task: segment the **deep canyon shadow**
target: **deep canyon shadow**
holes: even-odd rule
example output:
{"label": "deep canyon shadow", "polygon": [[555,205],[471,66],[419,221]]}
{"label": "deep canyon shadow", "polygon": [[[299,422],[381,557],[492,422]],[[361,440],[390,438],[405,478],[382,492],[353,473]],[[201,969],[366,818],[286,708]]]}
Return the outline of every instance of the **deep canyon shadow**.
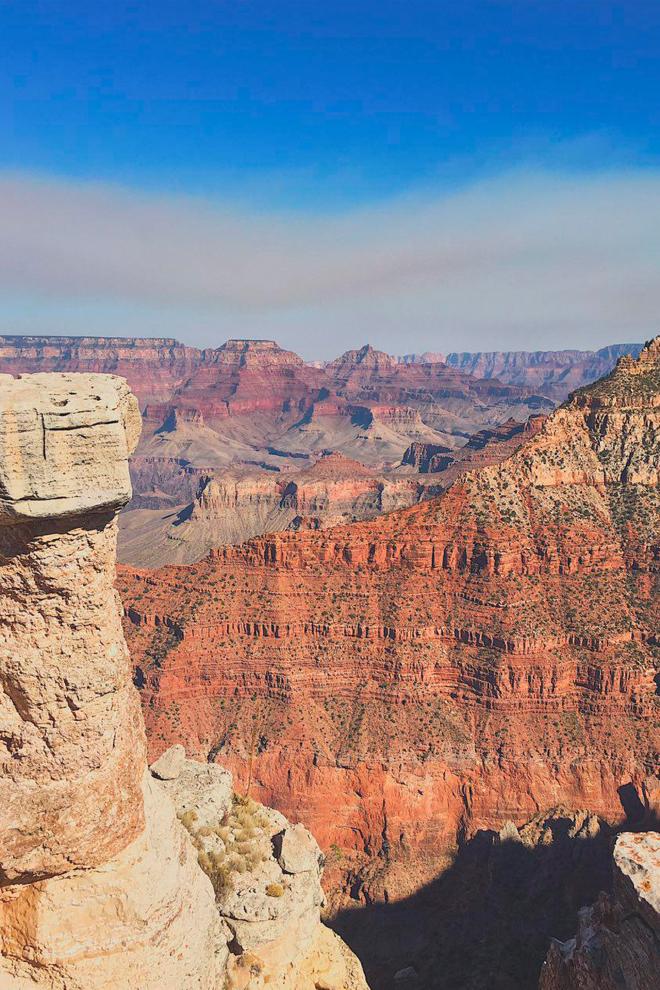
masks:
{"label": "deep canyon shadow", "polygon": [[[578,908],[593,902],[600,891],[611,889],[612,850],[617,831],[602,827],[596,836],[571,837],[571,819],[560,817],[553,820],[545,842],[530,848],[519,841],[499,840],[496,832],[482,831],[460,849],[451,868],[413,896],[396,903],[380,903],[342,911],[330,923],[362,961],[371,990],[393,990],[395,971],[411,966],[417,971],[417,979],[395,984],[401,990],[537,990],[539,974],[552,937],[564,940],[576,933]],[[622,829],[658,829],[658,820],[628,821]]]}

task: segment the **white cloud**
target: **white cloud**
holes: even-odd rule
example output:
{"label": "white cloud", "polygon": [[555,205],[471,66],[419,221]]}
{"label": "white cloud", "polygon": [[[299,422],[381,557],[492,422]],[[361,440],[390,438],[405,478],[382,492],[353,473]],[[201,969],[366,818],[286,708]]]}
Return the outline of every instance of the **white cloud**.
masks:
{"label": "white cloud", "polygon": [[395,352],[430,349],[589,346],[650,335],[660,320],[660,173],[641,172],[572,176],[517,172],[445,195],[427,192],[337,216],[251,213],[213,202],[12,174],[0,175],[0,316],[5,332],[163,333],[200,344],[217,343],[229,336],[271,336],[309,356],[327,356],[366,340]]}

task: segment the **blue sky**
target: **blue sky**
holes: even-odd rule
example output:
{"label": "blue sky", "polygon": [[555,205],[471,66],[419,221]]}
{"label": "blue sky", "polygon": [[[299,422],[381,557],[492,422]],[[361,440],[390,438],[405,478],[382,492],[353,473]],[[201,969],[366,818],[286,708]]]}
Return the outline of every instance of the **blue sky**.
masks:
{"label": "blue sky", "polygon": [[[444,267],[429,273],[423,217],[492,192],[484,207],[487,216],[509,202],[500,223],[509,231],[535,203],[532,188],[553,214],[575,184],[615,218],[632,188],[654,199],[660,166],[660,4],[625,0],[445,2],[227,2],[91,3],[24,0],[0,4],[3,73],[0,78],[0,176],[6,194],[30,207],[29,189],[37,182],[43,218],[58,215],[63,243],[28,245],[41,258],[41,275],[28,259],[29,277],[0,249],[0,318],[6,331],[153,333],[161,325],[182,338],[208,343],[237,332],[259,335],[270,329],[287,343],[309,353],[329,350],[328,332],[342,344],[367,339],[390,349],[445,349],[458,332],[467,347],[540,345],[551,331],[556,345],[597,343],[651,333],[656,304],[644,265],[624,284],[612,320],[603,322],[596,282],[591,313],[581,293],[571,316],[565,303],[553,325],[552,313],[508,303],[501,284],[481,314],[459,304],[456,279]],[[390,300],[385,279],[358,294],[338,277],[336,321],[332,323],[324,293],[251,304],[249,278],[239,305],[230,293],[194,298],[194,277],[173,300],[138,288],[140,270],[109,288],[69,277],[58,285],[48,260],[75,253],[73,217],[91,186],[105,202],[116,196],[169,216],[187,206],[195,216],[217,217],[218,265],[229,242],[222,218],[231,212],[235,229],[267,231],[276,258],[289,257],[284,281],[294,286],[301,253],[327,263],[328,241],[342,236],[360,265],[381,242],[383,217],[392,216],[391,236],[398,240],[406,202],[419,224],[407,225],[411,264],[424,253],[425,274]],[[117,258],[144,241],[144,230],[133,229],[127,205],[123,244],[117,231]],[[644,228],[643,238],[630,231],[630,245],[644,244],[644,262],[657,262],[657,244]],[[562,219],[533,250],[547,255],[561,236]],[[258,300],[269,258],[255,268],[253,295]],[[466,305],[484,284],[463,276]],[[603,231],[598,245],[585,245],[587,267],[593,268]],[[641,279],[646,307],[640,307],[640,295],[625,309]],[[528,284],[529,272],[523,264],[515,283]],[[616,202],[608,200],[602,183],[609,180]],[[298,251],[291,249],[289,230],[297,231]],[[63,218],[61,203],[77,203]],[[601,257],[604,281],[612,276]],[[648,208],[642,196],[639,223]]]}

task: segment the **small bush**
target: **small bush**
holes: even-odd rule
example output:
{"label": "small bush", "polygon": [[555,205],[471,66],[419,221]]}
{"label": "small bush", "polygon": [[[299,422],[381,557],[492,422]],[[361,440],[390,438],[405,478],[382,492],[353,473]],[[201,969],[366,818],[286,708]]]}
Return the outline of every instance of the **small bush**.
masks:
{"label": "small bush", "polygon": [[269,883],[266,888],[266,892],[267,896],[272,897],[282,897],[284,893],[284,887],[279,883]]}
{"label": "small bush", "polygon": [[183,813],[180,817],[181,822],[188,831],[192,831],[192,827],[197,820],[198,817],[196,812],[194,810],[190,810]]}

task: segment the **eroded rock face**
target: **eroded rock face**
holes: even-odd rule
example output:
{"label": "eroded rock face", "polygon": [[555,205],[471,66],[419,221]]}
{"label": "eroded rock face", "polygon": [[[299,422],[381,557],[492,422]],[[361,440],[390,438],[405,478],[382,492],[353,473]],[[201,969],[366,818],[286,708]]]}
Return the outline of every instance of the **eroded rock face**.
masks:
{"label": "eroded rock face", "polygon": [[174,814],[173,806],[147,774],[143,782],[145,829],[117,855],[95,868],[70,872],[50,880],[0,889],[0,986],[7,990],[42,987],[54,990],[178,990],[185,987],[197,990],[217,990],[229,959],[226,938],[216,911],[209,882],[197,865],[195,852]]}
{"label": "eroded rock face", "polygon": [[[217,908],[229,947],[225,979],[225,990],[257,990],[263,986],[283,990],[367,990],[361,966],[343,943],[320,924],[320,910],[325,902],[321,884],[323,858],[313,836],[301,825],[292,825],[283,815],[233,791],[231,774],[220,767],[185,759],[176,777],[159,783],[172,799],[178,815],[197,852],[199,863],[213,885]],[[155,775],[162,773],[162,757],[150,768]],[[163,755],[170,760],[174,747]]]}
{"label": "eroded rock face", "polygon": [[[138,405],[122,379],[93,375],[41,375],[20,379],[0,378],[0,985],[2,990],[219,990],[262,987],[265,979],[274,990],[312,990],[318,969],[333,973],[332,990],[367,990],[358,963],[344,964],[348,950],[331,940],[319,924],[321,902],[319,866],[282,884],[282,901],[260,889],[265,878],[247,870],[240,886],[232,884],[232,901],[224,906],[226,917],[258,926],[257,943],[263,959],[247,961],[240,938],[224,918],[220,890],[203,868],[203,848],[192,843],[190,825],[195,821],[210,834],[233,802],[230,774],[218,767],[186,760],[182,746],[162,756],[152,776],[146,771],[144,727],[120,620],[120,602],[113,588],[117,511],[130,497],[128,458],[139,433]],[[280,832],[289,825],[278,813],[263,810],[270,829]],[[283,875],[267,838],[273,884]]]}
{"label": "eroded rock face", "polygon": [[227,951],[210,887],[196,865],[195,856],[167,798],[146,779],[144,729],[121,625],[119,601],[113,587],[116,541],[116,512],[130,497],[128,457],[138,439],[140,418],[135,400],[122,379],[89,375],[39,375],[17,380],[2,376],[0,391],[0,984],[9,990],[37,986],[76,990],[104,988],[188,987],[213,990]]}
{"label": "eroded rock face", "polygon": [[109,376],[34,376],[17,380],[4,376],[0,381],[0,809],[1,882],[29,882],[80,867],[98,866],[127,846],[143,829],[141,780],[144,763],[144,737],[114,586],[116,510],[131,497],[127,460],[139,434],[139,413],[134,399],[123,381]]}
{"label": "eroded rock face", "polygon": [[539,990],[656,990],[660,974],[660,834],[656,832],[626,833],[618,837],[614,851],[614,882],[611,896],[602,894],[595,904],[580,911],[578,934],[567,942],[553,942],[541,974]]}

